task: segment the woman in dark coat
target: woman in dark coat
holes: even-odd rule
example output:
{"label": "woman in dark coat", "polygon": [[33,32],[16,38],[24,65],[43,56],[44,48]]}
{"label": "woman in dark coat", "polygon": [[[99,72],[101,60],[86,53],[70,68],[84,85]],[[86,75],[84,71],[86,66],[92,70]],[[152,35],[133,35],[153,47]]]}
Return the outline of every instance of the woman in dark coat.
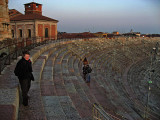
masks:
{"label": "woman in dark coat", "polygon": [[21,60],[19,60],[15,68],[14,72],[17,77],[18,77],[22,92],[23,101],[23,105],[26,106],[28,105],[28,92],[30,88],[31,84],[31,80],[35,81],[34,80],[34,77],[32,73],[33,72],[32,69],[32,63],[30,59],[29,60],[30,56],[30,55],[28,51],[24,51],[26,52],[23,52],[23,55]]}
{"label": "woman in dark coat", "polygon": [[92,70],[88,63],[87,58],[86,60],[86,56],[85,59],[83,61],[84,66],[83,67],[83,76],[84,80],[88,83],[90,83],[90,74]]}

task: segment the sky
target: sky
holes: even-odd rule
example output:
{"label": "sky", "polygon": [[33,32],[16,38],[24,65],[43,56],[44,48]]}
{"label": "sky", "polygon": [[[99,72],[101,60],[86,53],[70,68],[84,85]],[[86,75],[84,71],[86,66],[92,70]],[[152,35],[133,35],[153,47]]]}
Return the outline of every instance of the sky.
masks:
{"label": "sky", "polygon": [[22,4],[28,3],[33,1],[38,3],[43,4],[42,9],[42,14],[45,16],[58,20],[58,31],[63,32],[73,33],[86,32],[108,32],[110,33],[114,31],[119,31],[120,33],[124,33],[129,32],[132,28],[134,32],[139,32],[147,34],[147,33],[151,34],[156,33],[160,34],[160,0],[9,0],[9,9],[15,9],[21,12],[22,13],[24,13],[24,5]]}

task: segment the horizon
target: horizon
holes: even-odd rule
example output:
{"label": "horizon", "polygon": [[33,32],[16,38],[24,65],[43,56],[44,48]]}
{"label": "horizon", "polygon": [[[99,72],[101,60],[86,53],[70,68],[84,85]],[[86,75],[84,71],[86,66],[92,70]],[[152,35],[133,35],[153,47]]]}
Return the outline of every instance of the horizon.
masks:
{"label": "horizon", "polygon": [[71,0],[65,1],[67,0],[55,0],[53,1],[49,0],[43,1],[45,0],[24,0],[26,1],[18,0],[9,0],[9,9],[15,9],[24,14],[24,4],[27,3],[32,2],[36,2],[42,4],[42,9],[43,15],[58,20],[58,31],[62,32],[73,33],[89,32],[93,33],[98,32],[104,32],[111,33],[114,31],[118,31],[119,33],[123,33],[130,32],[131,28],[135,32],[140,32],[143,34],[160,34],[160,7],[159,9],[160,1],[158,0],[127,0],[129,1],[121,0],[111,0],[113,1],[105,0],[78,0],[80,1]]}

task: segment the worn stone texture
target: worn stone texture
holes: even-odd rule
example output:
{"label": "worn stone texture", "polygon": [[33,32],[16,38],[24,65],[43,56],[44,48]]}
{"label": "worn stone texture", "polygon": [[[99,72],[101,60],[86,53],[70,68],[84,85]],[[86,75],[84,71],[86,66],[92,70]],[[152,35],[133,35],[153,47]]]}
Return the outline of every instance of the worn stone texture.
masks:
{"label": "worn stone texture", "polygon": [[8,0],[1,0],[0,3],[0,41],[5,40],[7,38],[11,38],[10,22],[8,11],[9,11],[8,8]]}
{"label": "worn stone texture", "polygon": [[[103,107],[106,113],[116,119],[142,120],[144,114],[145,102],[147,95],[147,83],[145,83],[148,76],[148,65],[150,61],[146,59],[144,61],[144,52],[150,51],[150,45],[146,45],[146,48],[141,51],[137,51],[142,48],[142,44],[138,45],[133,43],[135,42],[130,40],[131,45],[126,45],[127,49],[121,49],[122,45],[116,52],[110,48],[106,49],[115,42],[103,40],[102,43],[94,39],[95,40],[81,42],[76,40],[75,43],[62,45],[61,47],[57,47],[52,44],[35,48],[31,53],[33,61],[33,69],[36,81],[32,82],[31,88],[29,94],[30,98],[28,107],[24,107],[21,102],[23,101],[20,98],[19,120],[41,119],[44,120],[46,119],[51,120],[91,120],[92,116],[93,104],[96,103]],[[158,75],[159,77],[159,67],[160,63],[158,60],[153,66],[156,72],[154,73],[153,82],[151,86],[151,91],[149,103],[149,110],[148,118],[155,120],[159,120],[159,113],[157,112],[159,108],[159,96],[157,87],[159,82]],[[77,57],[73,56],[71,51],[67,49],[69,45],[72,45],[72,49],[78,54],[83,56],[86,54],[88,60],[91,66],[92,66],[91,81],[90,83],[86,83],[83,78],[82,73],[83,62]],[[6,86],[1,90],[0,94],[4,100],[0,100],[5,105],[8,103],[3,101],[8,99],[8,102],[13,102],[14,98],[15,90],[9,90],[12,85],[9,78],[5,79],[5,80],[10,82],[5,82],[3,78],[0,82],[2,83],[4,82]],[[11,66],[5,69],[6,75],[2,76],[7,78],[7,73],[13,80],[14,78],[11,73],[15,67]],[[114,61],[113,53],[117,54],[115,57],[121,61],[119,62],[111,63]],[[6,110],[14,111],[13,107],[7,106]],[[132,56],[135,56],[135,60],[139,63],[132,62]],[[78,48],[83,47],[83,54]],[[139,57],[143,58],[141,62]],[[11,94],[10,96],[6,95],[7,93]],[[138,52],[141,55],[137,56]],[[99,48],[103,50],[98,51]],[[90,51],[86,53],[85,50]],[[57,49],[51,48],[56,47]],[[75,45],[73,48],[73,44]],[[7,90],[3,90],[7,88]],[[13,116],[12,114],[9,115]]]}

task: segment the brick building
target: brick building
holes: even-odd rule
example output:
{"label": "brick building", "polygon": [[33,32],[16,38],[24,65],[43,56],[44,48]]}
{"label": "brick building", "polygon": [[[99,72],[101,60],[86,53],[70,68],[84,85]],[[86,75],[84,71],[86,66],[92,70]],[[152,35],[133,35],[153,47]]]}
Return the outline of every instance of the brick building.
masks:
{"label": "brick building", "polygon": [[83,32],[85,33],[58,33],[58,38],[62,39],[66,39],[77,38],[92,38],[96,36],[92,33],[88,32]]}
{"label": "brick building", "polygon": [[107,37],[108,33],[98,32],[93,34],[96,36],[99,37]]}
{"label": "brick building", "polygon": [[111,34],[115,35],[119,35],[119,32],[117,31],[115,31]]}
{"label": "brick building", "polygon": [[8,11],[8,0],[0,0],[0,41],[7,39],[5,38],[10,38],[11,37],[10,24],[9,16]]}
{"label": "brick building", "polygon": [[9,15],[10,19],[16,16],[21,15],[23,14],[21,13],[15,9],[10,9],[9,11]]}
{"label": "brick building", "polygon": [[22,14],[14,9],[10,10],[9,14],[10,12],[11,28],[12,38],[26,38],[37,37],[41,37],[43,41],[44,38],[51,39],[57,39],[57,26],[58,20],[53,19],[42,15],[42,4],[37,3],[33,2],[30,3],[24,4],[25,8],[25,14]]}

